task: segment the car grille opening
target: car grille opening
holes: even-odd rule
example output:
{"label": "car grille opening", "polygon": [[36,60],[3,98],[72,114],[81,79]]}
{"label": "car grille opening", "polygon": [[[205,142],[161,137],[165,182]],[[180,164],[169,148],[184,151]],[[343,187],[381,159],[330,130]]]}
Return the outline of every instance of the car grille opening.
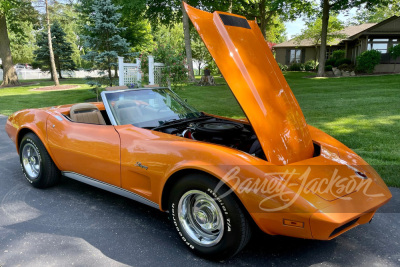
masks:
{"label": "car grille opening", "polygon": [[353,220],[348,222],[345,224],[341,226],[340,226],[333,231],[330,235],[329,237],[331,237],[339,233],[348,228],[356,223],[359,218],[357,218]]}

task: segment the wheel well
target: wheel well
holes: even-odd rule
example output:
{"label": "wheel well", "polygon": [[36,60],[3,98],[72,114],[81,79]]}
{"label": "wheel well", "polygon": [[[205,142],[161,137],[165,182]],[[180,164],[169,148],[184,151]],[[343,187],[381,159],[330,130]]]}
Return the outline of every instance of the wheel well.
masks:
{"label": "wheel well", "polygon": [[[168,206],[169,196],[172,188],[178,181],[184,177],[189,174],[194,174],[196,173],[205,174],[211,178],[217,181],[221,181],[218,178],[206,172],[194,169],[184,169],[179,171],[178,171],[171,175],[169,179],[167,181],[163,189],[161,203],[161,209],[164,210],[168,210]],[[233,195],[236,199],[238,204],[241,208],[249,220],[252,227],[258,227],[249,213],[234,191],[233,190]],[[225,185],[229,187],[229,186],[225,184]]]}
{"label": "wheel well", "polygon": [[168,210],[168,202],[171,190],[174,185],[181,179],[185,176],[189,174],[200,173],[206,173],[201,171],[193,169],[184,169],[174,173],[170,176],[165,184],[162,192],[161,207],[162,210]]}
{"label": "wheel well", "polygon": [[18,152],[19,150],[20,144],[22,140],[22,139],[26,134],[31,133],[35,134],[31,129],[27,128],[25,128],[21,129],[18,133],[18,137],[17,144]]}

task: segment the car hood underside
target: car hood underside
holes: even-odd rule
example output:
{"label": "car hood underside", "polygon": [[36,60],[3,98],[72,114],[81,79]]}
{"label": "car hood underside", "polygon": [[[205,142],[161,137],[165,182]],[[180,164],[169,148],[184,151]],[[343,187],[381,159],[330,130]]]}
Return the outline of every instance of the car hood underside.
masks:
{"label": "car hood underside", "polygon": [[313,157],[313,143],[305,119],[297,101],[278,66],[256,22],[247,20],[243,17],[221,12],[208,13],[194,8],[185,4],[187,13],[215,61],[237,100],[245,113],[253,128],[269,161],[275,164],[284,165]]}

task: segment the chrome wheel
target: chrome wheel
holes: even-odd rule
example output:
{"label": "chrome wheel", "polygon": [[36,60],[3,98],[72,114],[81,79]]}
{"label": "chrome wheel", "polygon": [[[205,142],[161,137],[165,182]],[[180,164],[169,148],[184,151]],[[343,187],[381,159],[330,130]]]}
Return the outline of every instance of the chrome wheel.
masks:
{"label": "chrome wheel", "polygon": [[22,164],[24,168],[24,169],[31,179],[35,179],[38,178],[40,171],[40,165],[41,161],[40,154],[35,146],[30,143],[28,143],[23,147],[22,154]]}
{"label": "chrome wheel", "polygon": [[214,199],[204,192],[197,190],[192,190],[187,192],[180,198],[178,206],[178,217],[183,229],[193,241],[199,245],[206,247],[210,247],[216,245],[222,238],[224,230],[224,221],[221,209],[220,208]]}

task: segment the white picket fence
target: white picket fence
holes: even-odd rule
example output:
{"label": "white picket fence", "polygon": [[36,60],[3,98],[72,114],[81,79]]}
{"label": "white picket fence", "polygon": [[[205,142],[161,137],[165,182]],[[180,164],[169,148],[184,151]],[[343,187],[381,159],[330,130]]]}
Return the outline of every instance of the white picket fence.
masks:
{"label": "white picket fence", "polygon": [[[46,79],[50,79],[52,77],[51,76],[50,72],[46,71],[42,71],[39,69],[17,69],[16,72],[19,79],[20,80]],[[79,70],[81,71],[62,71],[62,76],[65,78],[76,78],[99,77],[104,75],[103,71],[99,70],[89,71]],[[4,70],[0,69],[0,82],[3,78],[3,71]]]}
{"label": "white picket fence", "polygon": [[124,63],[124,57],[118,57],[118,62],[119,84],[120,86],[127,85],[134,83],[142,82],[146,84],[152,85],[157,84],[161,84],[162,68],[164,68],[164,64],[160,63],[154,62],[154,57],[150,55],[148,56],[149,68],[149,81],[142,81],[143,73],[141,70],[141,63],[140,59],[136,58],[136,63]]}
{"label": "white picket fence", "polygon": [[[163,63],[154,62],[154,56],[148,56],[149,66],[149,81],[142,81],[143,74],[141,70],[141,63],[140,59],[136,58],[136,63],[124,63],[124,57],[118,57],[118,61],[119,85],[128,85],[134,83],[142,82],[146,84],[152,85],[157,84],[161,84],[162,74],[162,70],[164,67]],[[47,72],[42,71],[39,69],[18,69],[16,72],[20,80],[47,79],[51,78],[50,72],[46,71]],[[97,77],[104,76],[104,71],[99,70],[89,71],[80,70],[78,71],[62,71],[62,76],[65,78],[78,78]],[[0,82],[3,78],[3,71],[4,70],[0,69]]]}

